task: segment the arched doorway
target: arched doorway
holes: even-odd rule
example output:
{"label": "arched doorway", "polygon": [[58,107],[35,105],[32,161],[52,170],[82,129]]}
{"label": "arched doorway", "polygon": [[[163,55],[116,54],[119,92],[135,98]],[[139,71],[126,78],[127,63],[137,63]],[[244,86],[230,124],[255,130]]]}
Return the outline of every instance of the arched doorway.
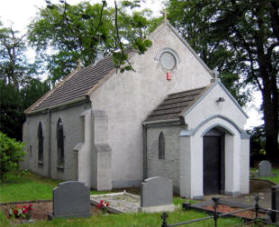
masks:
{"label": "arched doorway", "polygon": [[215,127],[206,133],[203,137],[203,189],[204,195],[213,194],[220,194],[224,193],[225,177],[225,169],[224,140],[225,134],[224,130],[218,127]]}

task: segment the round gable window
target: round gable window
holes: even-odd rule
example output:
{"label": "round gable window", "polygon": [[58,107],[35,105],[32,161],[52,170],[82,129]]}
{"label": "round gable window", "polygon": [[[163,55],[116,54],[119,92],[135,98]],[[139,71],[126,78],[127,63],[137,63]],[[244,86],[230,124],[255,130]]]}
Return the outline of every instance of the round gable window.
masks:
{"label": "round gable window", "polygon": [[167,70],[171,70],[175,69],[177,62],[175,55],[168,51],[166,51],[162,53],[159,60],[162,67]]}

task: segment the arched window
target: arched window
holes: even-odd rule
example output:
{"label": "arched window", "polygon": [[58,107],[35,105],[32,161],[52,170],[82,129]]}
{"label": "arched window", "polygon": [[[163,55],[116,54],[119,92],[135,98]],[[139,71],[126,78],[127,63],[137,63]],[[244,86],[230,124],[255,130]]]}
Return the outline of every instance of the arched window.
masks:
{"label": "arched window", "polygon": [[41,121],[38,126],[38,134],[37,132],[38,140],[38,160],[39,164],[42,164],[43,162],[43,139],[44,141],[43,134],[42,126]]}
{"label": "arched window", "polygon": [[159,137],[159,143],[158,148],[159,146],[158,158],[161,159],[165,159],[165,138],[163,132],[160,132]]}
{"label": "arched window", "polygon": [[61,119],[59,119],[57,123],[57,148],[58,162],[58,166],[63,166],[64,162],[64,139],[63,124]]}

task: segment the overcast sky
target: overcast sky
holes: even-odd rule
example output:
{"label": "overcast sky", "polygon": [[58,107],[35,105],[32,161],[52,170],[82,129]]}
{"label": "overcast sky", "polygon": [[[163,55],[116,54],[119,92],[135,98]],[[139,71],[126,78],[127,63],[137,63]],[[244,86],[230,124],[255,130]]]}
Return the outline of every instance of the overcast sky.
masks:
{"label": "overcast sky", "polygon": [[[27,25],[31,22],[31,20],[35,17],[39,10],[38,9],[46,6],[45,0],[0,0],[0,20],[4,25],[8,27],[12,26],[15,30],[19,30],[23,34],[25,33]],[[252,97],[253,101],[245,106],[244,110],[245,110],[249,117],[248,122],[247,120],[246,128],[250,128],[254,126],[260,125],[262,122],[261,117],[263,116],[259,114],[259,108],[261,101],[261,97],[258,92],[254,93]],[[163,8],[163,4],[164,0],[145,0],[143,6],[145,8],[151,9],[154,13],[155,16],[159,16]],[[81,0],[67,0],[67,3],[72,4],[76,4],[83,1]],[[103,2],[100,0],[90,0],[91,3]],[[112,0],[107,0],[108,4],[112,6],[114,1]],[[51,0],[52,3],[58,3],[60,0]]]}
{"label": "overcast sky", "polygon": [[[38,9],[46,6],[45,0],[0,0],[0,21],[2,21],[5,26],[11,26],[15,29],[24,32],[27,26],[36,15],[38,13]],[[163,1],[157,0],[146,0],[142,3],[144,8],[148,8],[152,10],[156,16],[160,15],[160,11],[162,10],[163,5]],[[67,4],[76,4],[83,1],[81,0],[67,0]],[[101,3],[101,0],[89,0],[89,2],[94,3]],[[113,6],[113,0],[107,0],[108,5]],[[49,0],[53,3],[59,3],[59,0]]]}

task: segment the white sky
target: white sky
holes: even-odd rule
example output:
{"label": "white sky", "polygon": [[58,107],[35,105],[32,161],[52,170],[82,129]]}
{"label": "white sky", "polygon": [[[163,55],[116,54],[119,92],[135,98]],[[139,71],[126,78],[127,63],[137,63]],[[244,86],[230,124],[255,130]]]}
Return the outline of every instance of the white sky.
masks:
{"label": "white sky", "polygon": [[[46,5],[45,0],[0,0],[0,21],[6,26],[12,26],[14,29],[25,32],[26,27],[37,14],[39,8],[44,8]],[[148,8],[152,10],[156,16],[160,15],[160,11],[162,10],[163,4],[163,0],[145,0],[143,3],[143,8]],[[67,4],[76,4],[84,0],[67,0]],[[101,3],[101,0],[88,0],[92,3]],[[108,6],[113,6],[113,0],[107,0]],[[59,3],[59,0],[50,0],[53,4]]]}
{"label": "white sky", "polygon": [[[23,34],[25,33],[27,26],[36,15],[39,8],[44,8],[46,5],[45,0],[0,0],[0,20],[4,26],[13,27],[14,29],[19,31]],[[255,92],[252,96],[253,98],[252,102],[247,104],[244,111],[248,114],[249,118],[246,125],[246,129],[249,129],[262,123],[262,115],[259,114],[259,109],[261,102],[261,96],[259,92]],[[153,11],[155,16],[159,16],[162,9],[164,0],[145,0],[142,8],[147,8]],[[81,0],[67,0],[67,3],[72,4],[76,4],[83,1]],[[113,4],[113,0],[106,0],[111,7]],[[101,0],[90,0],[91,3],[101,2]],[[60,0],[51,0],[52,3],[58,3]]]}

